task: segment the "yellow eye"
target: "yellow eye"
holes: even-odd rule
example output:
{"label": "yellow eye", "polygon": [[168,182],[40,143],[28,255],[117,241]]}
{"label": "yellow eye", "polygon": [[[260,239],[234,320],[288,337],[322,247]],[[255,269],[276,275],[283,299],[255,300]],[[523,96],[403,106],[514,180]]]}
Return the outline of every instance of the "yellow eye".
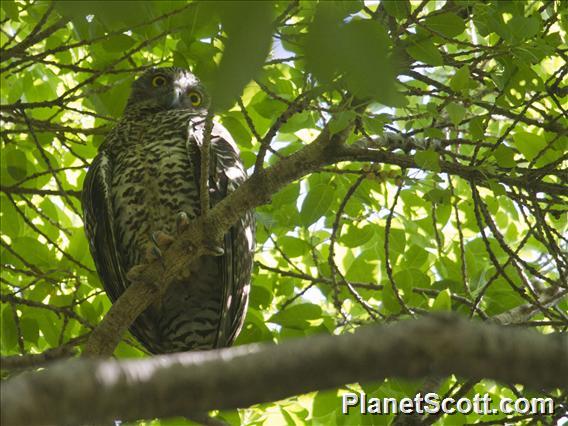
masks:
{"label": "yellow eye", "polygon": [[163,86],[167,83],[167,79],[163,76],[162,75],[158,75],[152,78],[152,86],[155,87],[159,87]]}
{"label": "yellow eye", "polygon": [[202,97],[200,93],[196,91],[191,91],[189,92],[188,93],[188,97],[190,101],[190,103],[194,106],[199,106],[202,102]]}

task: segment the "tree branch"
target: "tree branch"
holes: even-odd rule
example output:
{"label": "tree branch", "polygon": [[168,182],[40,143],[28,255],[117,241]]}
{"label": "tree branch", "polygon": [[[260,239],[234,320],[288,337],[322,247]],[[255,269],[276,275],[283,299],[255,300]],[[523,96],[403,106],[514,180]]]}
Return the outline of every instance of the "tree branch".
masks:
{"label": "tree branch", "polygon": [[8,186],[0,185],[0,191],[9,194],[27,194],[45,196],[72,196],[80,199],[81,195],[81,191],[71,190],[56,190],[44,189],[28,188],[16,186]]}
{"label": "tree branch", "polygon": [[350,383],[382,380],[387,377],[417,378],[455,374],[465,378],[490,378],[506,383],[522,384],[534,389],[565,387],[568,374],[568,337],[560,335],[544,335],[531,331],[469,321],[456,316],[440,316],[400,322],[389,325],[360,327],[355,333],[338,336],[320,335],[285,342],[279,345],[257,344],[205,352],[191,352],[167,355],[140,360],[98,360],[84,359],[61,362],[41,372],[24,373],[1,384],[1,423],[10,425],[81,424],[119,418],[124,421],[139,419],[164,418],[215,409],[232,409]]}
{"label": "tree branch", "polygon": [[[364,161],[381,162],[398,165],[403,168],[418,168],[412,157],[375,149],[358,148],[342,144],[353,129],[349,127],[341,132],[333,135],[325,128],[315,141],[266,169],[259,170],[235,191],[220,202],[205,215],[192,222],[186,231],[163,253],[163,257],[151,264],[135,266],[127,276],[133,284],[129,288],[113,306],[105,318],[93,332],[87,344],[84,354],[88,356],[111,356],[122,335],[133,321],[165,291],[172,282],[188,274],[188,266],[197,258],[207,253],[206,248],[216,243],[220,246],[220,241],[231,226],[247,211],[268,202],[272,196],[287,184],[327,165],[342,161]],[[484,172],[477,168],[440,161],[442,172],[458,175],[466,179],[475,179],[477,184],[488,185],[488,181],[492,179],[526,189],[557,194],[559,185],[504,176]],[[119,303],[123,297],[127,300]]]}
{"label": "tree branch", "polygon": [[[211,243],[218,245],[226,232],[247,211],[269,201],[271,196],[287,184],[333,160],[333,152],[345,139],[351,130],[350,128],[332,136],[325,129],[314,142],[272,166],[255,174],[235,191],[212,208],[206,216],[201,216],[190,224],[188,228],[164,253],[160,260],[148,265],[136,265],[128,274],[129,280],[133,283],[113,305],[104,319],[93,332],[85,348],[84,355],[91,356],[111,356],[122,335],[133,321],[164,292],[172,282],[188,274],[188,266],[197,258],[207,253],[207,247],[211,247]],[[159,283],[159,290],[155,283]]]}

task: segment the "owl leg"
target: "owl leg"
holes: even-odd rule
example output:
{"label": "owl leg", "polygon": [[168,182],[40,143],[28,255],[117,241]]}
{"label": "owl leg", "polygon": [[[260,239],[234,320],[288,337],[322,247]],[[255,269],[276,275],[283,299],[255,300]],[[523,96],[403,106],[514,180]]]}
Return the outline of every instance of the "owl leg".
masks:
{"label": "owl leg", "polygon": [[176,231],[178,235],[182,234],[188,227],[190,223],[190,221],[189,217],[186,212],[182,211],[176,215]]}
{"label": "owl leg", "polygon": [[175,239],[166,233],[161,231],[152,232],[150,236],[151,241],[146,250],[146,261],[149,263],[161,258],[163,250],[167,249],[173,242]]}
{"label": "owl leg", "polygon": [[[150,243],[146,249],[146,261],[149,263],[162,258],[162,253],[174,242],[175,238],[168,234],[162,231],[157,231],[150,234]],[[187,229],[190,223],[189,216],[183,211],[176,214],[176,234],[179,236]],[[204,247],[204,254],[212,256],[220,256],[224,254],[224,248],[213,242],[207,242],[206,240]]]}
{"label": "owl leg", "polygon": [[[178,235],[182,234],[189,226],[190,220],[186,213],[182,211],[176,215],[176,227]],[[205,254],[212,256],[220,256],[224,254],[224,249],[217,244],[213,242],[207,242],[206,240],[204,250],[205,248]]]}

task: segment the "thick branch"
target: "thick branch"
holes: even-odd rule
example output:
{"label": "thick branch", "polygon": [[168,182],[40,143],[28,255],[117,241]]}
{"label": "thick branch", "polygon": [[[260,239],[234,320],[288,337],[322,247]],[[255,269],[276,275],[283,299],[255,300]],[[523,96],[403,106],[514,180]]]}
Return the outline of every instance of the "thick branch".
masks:
{"label": "thick branch", "polygon": [[84,336],[81,336],[61,346],[47,350],[41,353],[35,354],[18,355],[10,356],[0,356],[0,369],[4,370],[23,369],[35,368],[40,367],[59,359],[71,357],[76,354],[75,346],[79,343],[85,341]]}
{"label": "thick branch", "polygon": [[1,401],[1,423],[13,425],[64,424],[81,424],[119,418],[124,421],[145,418],[180,416],[213,409],[230,409],[283,398],[311,391],[339,386],[348,383],[382,380],[387,377],[415,378],[453,374],[467,378],[489,378],[508,383],[522,384],[534,389],[564,387],[568,376],[568,337],[560,335],[543,335],[530,331],[468,321],[455,315],[401,322],[390,325],[362,327],[353,334],[339,336],[321,335],[285,342],[279,345],[257,344],[206,352],[190,352],[129,361],[83,359],[61,362],[41,372],[23,374],[2,384]]}
{"label": "thick branch", "polygon": [[[113,306],[103,321],[91,335],[84,353],[88,356],[110,356],[129,325],[174,281],[188,273],[187,267],[198,257],[207,253],[207,247],[218,245],[226,232],[246,211],[267,202],[271,196],[287,184],[333,160],[333,152],[345,138],[350,129],[341,133],[330,136],[325,129],[316,141],[267,169],[256,174],[230,195],[210,210],[208,214],[193,222],[180,238],[169,247],[161,259],[149,265],[139,265],[129,272],[128,277],[136,285],[131,285]],[[159,283],[159,292],[155,283]],[[145,282],[145,286],[137,285]]]}
{"label": "thick branch", "polygon": [[[393,153],[381,150],[349,147],[342,144],[351,130],[350,128],[332,136],[325,129],[316,140],[290,156],[282,159],[272,166],[264,170],[260,170],[234,192],[211,209],[207,215],[193,222],[180,238],[173,243],[164,254],[163,258],[149,265],[138,266],[128,274],[131,281],[146,283],[145,290],[139,290],[137,285],[128,292],[132,298],[126,302],[114,304],[103,322],[93,331],[84,355],[94,356],[110,356],[127,327],[150,305],[156,300],[160,292],[164,292],[172,282],[187,273],[187,266],[200,256],[207,253],[205,248],[217,245],[229,228],[247,211],[268,202],[271,196],[287,184],[308,174],[324,166],[342,161],[365,161],[382,162],[399,165],[404,168],[417,167],[412,157]],[[556,184],[498,176],[483,172],[474,167],[462,166],[440,161],[441,171],[474,180],[482,185],[491,179],[496,179],[508,184],[554,194],[560,193]],[[128,314],[112,312],[123,308],[128,308]],[[149,290],[159,282],[160,291]],[[127,297],[126,292],[120,299]]]}
{"label": "thick branch", "polygon": [[128,328],[136,319],[159,295],[158,287],[141,281],[137,281],[130,285],[116,302],[105,316],[102,321],[92,333],[85,347],[83,354],[88,355],[105,355],[109,356],[113,353],[121,338]]}

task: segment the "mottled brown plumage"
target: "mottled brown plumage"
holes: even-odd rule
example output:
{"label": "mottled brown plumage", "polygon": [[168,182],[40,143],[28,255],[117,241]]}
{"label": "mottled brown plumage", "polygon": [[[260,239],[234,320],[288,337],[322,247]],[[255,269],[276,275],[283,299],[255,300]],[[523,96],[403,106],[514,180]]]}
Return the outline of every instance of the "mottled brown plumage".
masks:
{"label": "mottled brown plumage", "polygon": [[[209,102],[206,92],[194,75],[180,68],[156,68],[145,73],[135,82],[123,117],[107,136],[87,174],[83,192],[84,220],[91,251],[102,283],[111,300],[115,301],[129,284],[125,275],[131,267],[144,261],[155,245],[151,236],[160,231],[176,237],[176,219],[183,211],[190,220],[200,214],[199,184],[201,145],[204,135],[204,115]],[[223,256],[203,256],[192,268],[191,276],[173,283],[163,297],[140,316],[130,330],[149,351],[157,353],[213,348],[232,344],[240,329],[245,315],[250,283],[254,242],[254,215],[249,211],[230,230],[224,238]],[[212,132],[210,156],[211,169],[209,181],[211,203],[215,204],[247,179],[236,144],[223,126],[215,124]]]}

